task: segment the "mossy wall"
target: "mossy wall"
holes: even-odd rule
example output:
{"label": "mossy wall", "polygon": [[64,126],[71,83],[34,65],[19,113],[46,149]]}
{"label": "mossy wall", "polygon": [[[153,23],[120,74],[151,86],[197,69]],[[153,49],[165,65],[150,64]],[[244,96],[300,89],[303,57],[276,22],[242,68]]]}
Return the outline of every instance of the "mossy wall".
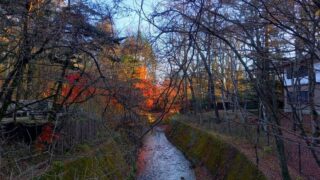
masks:
{"label": "mossy wall", "polygon": [[197,165],[205,165],[215,179],[242,180],[253,180],[266,179],[262,173],[258,170],[256,166],[252,163],[241,153],[237,149],[226,143],[214,135],[206,132],[182,122],[174,120],[170,122],[171,128],[167,132],[168,137],[172,143],[178,147],[191,161]]}
{"label": "mossy wall", "polygon": [[61,161],[57,161],[53,162],[52,168],[47,173],[40,177],[35,179],[59,179],[63,180],[84,179],[129,179],[132,170],[126,162],[119,148],[117,148],[117,144],[113,140],[109,140],[109,141],[103,144],[98,147],[93,147],[94,151],[70,161],[65,162]]}

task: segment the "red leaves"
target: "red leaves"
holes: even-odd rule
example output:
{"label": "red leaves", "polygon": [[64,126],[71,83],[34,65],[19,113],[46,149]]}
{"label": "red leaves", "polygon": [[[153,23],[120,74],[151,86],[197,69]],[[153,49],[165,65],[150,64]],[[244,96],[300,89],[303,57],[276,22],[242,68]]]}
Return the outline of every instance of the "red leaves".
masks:
{"label": "red leaves", "polygon": [[84,100],[88,97],[94,94],[96,89],[94,87],[90,86],[88,86],[88,83],[91,81],[90,78],[85,77],[81,77],[81,75],[77,73],[73,74],[70,74],[66,76],[68,83],[63,86],[62,91],[62,96],[67,98],[66,102],[67,104],[70,103],[79,102]]}
{"label": "red leaves", "polygon": [[80,75],[78,74],[70,74],[66,76],[66,78],[70,84],[74,84],[76,81],[80,79]]}
{"label": "red leaves", "polygon": [[55,132],[54,131],[54,125],[51,123],[46,123],[42,128],[42,130],[40,134],[37,138],[35,145],[38,150],[44,150],[48,145],[52,144],[52,142],[58,139],[59,139],[59,134]]}

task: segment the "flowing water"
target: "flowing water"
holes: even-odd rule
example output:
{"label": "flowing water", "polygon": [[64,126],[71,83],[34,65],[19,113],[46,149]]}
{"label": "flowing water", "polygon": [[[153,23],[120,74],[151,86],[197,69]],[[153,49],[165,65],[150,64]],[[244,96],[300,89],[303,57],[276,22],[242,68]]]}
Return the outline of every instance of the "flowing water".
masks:
{"label": "flowing water", "polygon": [[191,167],[190,163],[179,150],[170,143],[167,139],[162,129],[157,127],[153,132],[151,132],[145,137],[143,146],[140,150],[138,160],[138,175],[137,179],[140,180],[196,180],[194,171]]}

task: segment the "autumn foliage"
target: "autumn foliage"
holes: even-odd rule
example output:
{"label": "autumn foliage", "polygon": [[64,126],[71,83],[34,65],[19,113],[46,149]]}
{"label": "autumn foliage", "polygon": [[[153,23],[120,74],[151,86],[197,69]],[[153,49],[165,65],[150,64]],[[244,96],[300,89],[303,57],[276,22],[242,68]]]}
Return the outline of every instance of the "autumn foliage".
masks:
{"label": "autumn foliage", "polygon": [[39,136],[38,136],[35,144],[37,149],[39,150],[43,150],[48,146],[52,144],[53,142],[59,138],[59,133],[55,132],[54,129],[54,125],[51,123],[46,123],[42,128],[42,130]]}
{"label": "autumn foliage", "polygon": [[74,103],[75,102],[79,102],[83,101],[90,96],[95,94],[95,88],[91,85],[89,84],[91,80],[89,77],[83,77],[78,73],[73,73],[75,74],[70,74],[66,76],[67,82],[68,83],[64,85],[62,89],[62,96],[66,98],[66,104]]}
{"label": "autumn foliage", "polygon": [[[94,95],[103,94],[107,95],[112,93],[104,89],[96,88],[96,84],[98,87],[100,82],[93,84],[88,84],[93,81],[87,76],[83,76],[78,73],[69,73],[65,78],[66,80],[62,88],[61,93],[61,99],[58,103],[63,103],[63,105],[70,105],[73,103],[84,101],[89,97]],[[148,76],[148,71],[146,66],[136,66],[132,75],[133,82],[132,87],[139,92],[139,94],[143,99],[140,104],[143,109],[148,110],[152,109],[159,94],[159,88],[153,83],[153,79]],[[110,103],[112,103],[114,107],[118,107],[119,102],[115,99],[111,99]]]}
{"label": "autumn foliage", "polygon": [[157,95],[159,94],[158,91],[157,87],[152,83],[152,79],[147,77],[147,68],[144,66],[139,66],[135,68],[134,77],[139,81],[134,84],[134,88],[140,90],[144,99],[142,106],[146,109],[148,110],[152,109],[155,103]]}

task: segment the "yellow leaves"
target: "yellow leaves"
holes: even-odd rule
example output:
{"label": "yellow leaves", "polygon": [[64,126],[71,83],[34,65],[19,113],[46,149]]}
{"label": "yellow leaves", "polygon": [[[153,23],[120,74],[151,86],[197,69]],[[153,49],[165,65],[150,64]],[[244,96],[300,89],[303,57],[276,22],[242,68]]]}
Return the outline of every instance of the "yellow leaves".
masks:
{"label": "yellow leaves", "polygon": [[0,43],[8,43],[9,42],[8,38],[5,37],[1,37],[0,35]]}
{"label": "yellow leaves", "polygon": [[40,4],[44,3],[43,2],[43,0],[30,0],[27,5],[27,8],[30,13],[33,9],[34,10],[35,7],[39,8]]}
{"label": "yellow leaves", "polygon": [[315,15],[320,17],[320,9],[316,11]]}
{"label": "yellow leaves", "polygon": [[112,22],[111,24],[111,20],[106,20],[102,22],[103,23],[98,24],[98,28],[103,31],[107,33],[113,34],[112,33],[114,32]]}

